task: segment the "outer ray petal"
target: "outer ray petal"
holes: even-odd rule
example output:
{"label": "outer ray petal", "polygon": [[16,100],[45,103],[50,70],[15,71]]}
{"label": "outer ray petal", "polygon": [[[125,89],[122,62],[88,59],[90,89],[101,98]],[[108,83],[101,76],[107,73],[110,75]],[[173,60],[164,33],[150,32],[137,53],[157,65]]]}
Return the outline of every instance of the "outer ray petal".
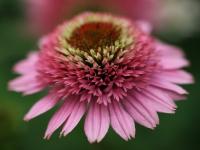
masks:
{"label": "outer ray petal", "polygon": [[36,52],[31,52],[30,54],[29,52],[27,59],[21,61],[14,66],[14,70],[16,73],[23,74],[30,74],[30,72],[35,72],[35,64],[38,60],[39,56],[37,55],[40,53]]}
{"label": "outer ray petal", "polygon": [[37,102],[26,115],[25,114],[24,120],[28,121],[44,113],[52,108],[56,105],[59,100],[59,96],[58,98],[54,92],[52,95],[52,93],[48,95]]}
{"label": "outer ray petal", "polygon": [[148,112],[155,123],[155,124],[159,124],[159,118],[155,109],[154,110],[154,106],[153,108],[150,102],[149,104],[147,100],[147,102],[145,101],[143,96],[138,92],[134,94],[135,96],[135,97],[141,105],[143,107],[145,107],[143,108],[147,110],[147,112]]}
{"label": "outer ray petal", "polygon": [[187,91],[185,90],[181,87],[173,83],[167,82],[169,81],[157,80],[153,80],[151,83],[151,85],[155,86],[162,89],[166,89],[177,93],[180,94],[185,95],[183,94],[187,94]]}
{"label": "outer ray petal", "polygon": [[161,55],[162,53],[162,57],[180,58],[184,58],[185,56],[184,52],[180,49],[174,46],[169,45],[162,42],[158,41],[156,47],[157,45],[157,49],[162,52]]}
{"label": "outer ray petal", "polygon": [[175,104],[170,96],[170,94],[169,96],[166,92],[165,94],[165,88],[163,91],[163,89],[152,86],[149,86],[148,88],[143,91],[143,94],[153,100],[158,102],[159,103],[160,103],[171,109],[176,108],[176,104]]}
{"label": "outer ray petal", "polygon": [[93,102],[95,103],[92,103],[89,109],[89,111],[86,118],[84,128],[86,135],[87,136],[89,141],[92,143],[97,141],[97,142],[101,141],[107,132],[109,127],[109,114],[107,109],[106,106],[100,104]]}
{"label": "outer ray petal", "polygon": [[64,125],[64,126],[62,130],[61,135],[63,134],[65,136],[71,132],[76,126],[79,122],[83,116],[86,110],[86,106],[84,102],[80,102],[76,104],[73,109],[69,117]]}
{"label": "outer ray petal", "polygon": [[185,56],[182,50],[176,47],[166,44],[163,43],[159,41],[157,41],[156,45],[157,49],[160,53],[161,54],[160,63],[164,69],[179,69],[183,67],[189,66],[190,64],[188,60],[184,58],[186,57]]}
{"label": "outer ray petal", "polygon": [[157,74],[153,76],[157,79],[164,80],[174,83],[181,84],[190,84],[194,82],[194,80],[191,74],[185,71],[181,70],[171,70],[173,71],[168,71],[162,72],[158,74]]}
{"label": "outer ray petal", "polygon": [[115,132],[119,135],[125,140],[129,140],[130,138],[135,136],[135,127],[134,122],[130,115],[126,112],[120,103],[118,102],[113,101],[109,106],[110,117],[111,121],[111,125]]}
{"label": "outer ray petal", "polygon": [[145,109],[139,104],[138,103],[134,98],[129,97],[128,99],[127,97],[127,99],[123,101],[123,104],[126,110],[136,122],[148,128],[149,128],[153,129],[156,125],[155,121],[152,120],[150,115],[149,112],[148,113],[146,109]]}
{"label": "outer ray petal", "polygon": [[171,105],[166,105],[166,103],[161,101],[163,100],[161,98],[158,102],[157,98],[156,100],[150,96],[147,95],[150,95],[144,92],[146,91],[141,91],[143,92],[138,92],[137,95],[138,98],[139,96],[139,99],[143,105],[146,105],[148,110],[149,108],[152,113],[153,111],[154,116],[157,118],[156,121],[158,118],[157,113],[156,116],[154,111],[151,110],[155,110],[156,112],[169,113],[174,113],[176,106],[173,102]]}
{"label": "outer ray petal", "polygon": [[46,131],[45,134],[44,138],[49,139],[55,130],[59,128],[66,120],[71,113],[75,105],[76,103],[77,105],[77,98],[71,97],[71,96],[67,98],[58,111],[54,114],[49,123]]}
{"label": "outer ray petal", "polygon": [[164,57],[160,59],[160,64],[162,65],[164,69],[177,69],[189,66],[190,65],[188,61],[184,58],[178,58],[168,57]]}
{"label": "outer ray petal", "polygon": [[15,79],[9,82],[9,89],[17,92],[21,92],[25,95],[28,95],[33,94],[40,91],[44,88],[41,84],[37,79],[37,74],[34,72],[32,72],[32,73],[24,75],[22,75],[22,76]]}
{"label": "outer ray petal", "polygon": [[99,131],[98,137],[97,138],[97,142],[100,142],[104,137],[108,131],[110,125],[110,121],[109,112],[107,106],[102,105],[100,108],[101,123],[101,127]]}

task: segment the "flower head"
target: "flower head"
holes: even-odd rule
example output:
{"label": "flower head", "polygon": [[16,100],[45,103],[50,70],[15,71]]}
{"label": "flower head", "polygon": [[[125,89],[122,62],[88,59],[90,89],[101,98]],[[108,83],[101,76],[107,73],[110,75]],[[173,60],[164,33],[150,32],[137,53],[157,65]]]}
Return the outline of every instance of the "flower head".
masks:
{"label": "flower head", "polygon": [[84,129],[87,137],[90,142],[100,142],[106,134],[111,124],[115,132],[120,135],[123,139],[127,140],[135,136],[135,122],[149,128],[155,128],[159,121],[157,112],[168,113],[174,113],[176,107],[174,100],[183,99],[187,93],[185,90],[178,85],[192,83],[192,76],[181,69],[190,64],[184,57],[183,52],[177,48],[163,43],[150,36],[151,27],[147,23],[141,22],[133,22],[125,18],[118,17],[107,14],[91,13],[84,13],[67,22],[60,26],[52,33],[43,38],[40,42],[40,51],[29,54],[28,58],[17,64],[13,70],[22,75],[9,83],[10,89],[22,93],[26,95],[35,93],[48,88],[49,92],[46,96],[37,102],[25,116],[25,120],[27,121],[49,110],[59,103],[60,107],[53,116],[50,121],[45,134],[45,138],[50,138],[54,131],[63,125],[61,135],[65,136],[72,131],[84,115],[86,114]]}

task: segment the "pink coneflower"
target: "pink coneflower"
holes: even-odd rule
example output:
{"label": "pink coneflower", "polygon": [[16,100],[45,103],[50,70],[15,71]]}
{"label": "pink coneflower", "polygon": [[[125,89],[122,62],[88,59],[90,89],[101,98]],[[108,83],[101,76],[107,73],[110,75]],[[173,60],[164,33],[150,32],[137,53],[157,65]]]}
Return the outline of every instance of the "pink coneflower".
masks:
{"label": "pink coneflower", "polygon": [[176,106],[173,100],[179,100],[184,98],[187,92],[177,84],[188,84],[193,82],[192,76],[181,69],[189,65],[181,50],[177,48],[163,43],[150,36],[151,28],[147,23],[141,22],[133,22],[127,19],[106,14],[92,13],[84,13],[58,27],[54,32],[43,38],[40,42],[40,51],[29,54],[28,58],[17,64],[13,70],[22,75],[9,83],[10,90],[21,92],[25,95],[36,93],[47,88],[49,91],[47,95],[36,103],[26,115],[24,119],[28,121],[49,110],[56,105],[60,105],[58,111],[54,114],[49,123],[44,137],[49,139],[56,129],[63,126],[60,134],[65,136],[71,132],[86,113],[85,118],[84,130],[89,142],[99,142],[103,139],[111,125],[115,132],[125,140],[128,140],[135,136],[135,122],[153,130],[159,122],[157,112],[168,113],[174,113]]}
{"label": "pink coneflower", "polygon": [[156,9],[157,0],[24,0],[26,3],[25,9],[26,7],[28,21],[30,26],[30,30],[34,33],[40,34],[43,33],[48,33],[60,23],[68,18],[69,18],[75,14],[84,11],[102,11],[111,12],[117,14],[123,15],[135,20],[138,19],[142,20],[153,21],[155,16],[154,13]]}

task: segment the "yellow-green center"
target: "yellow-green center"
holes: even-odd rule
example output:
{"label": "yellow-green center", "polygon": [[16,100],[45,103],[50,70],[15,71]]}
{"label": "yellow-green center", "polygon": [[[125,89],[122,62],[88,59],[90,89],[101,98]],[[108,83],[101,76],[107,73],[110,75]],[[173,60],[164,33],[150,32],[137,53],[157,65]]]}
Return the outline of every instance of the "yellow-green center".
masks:
{"label": "yellow-green center", "polygon": [[109,15],[98,14],[94,13],[88,13],[78,17],[71,21],[66,24],[61,31],[61,35],[59,39],[60,45],[57,49],[63,56],[64,53],[65,58],[73,59],[73,61],[80,61],[90,66],[101,66],[106,63],[114,63],[118,59],[119,59],[130,49],[134,46],[134,42],[133,27],[131,23],[125,19],[120,18]]}

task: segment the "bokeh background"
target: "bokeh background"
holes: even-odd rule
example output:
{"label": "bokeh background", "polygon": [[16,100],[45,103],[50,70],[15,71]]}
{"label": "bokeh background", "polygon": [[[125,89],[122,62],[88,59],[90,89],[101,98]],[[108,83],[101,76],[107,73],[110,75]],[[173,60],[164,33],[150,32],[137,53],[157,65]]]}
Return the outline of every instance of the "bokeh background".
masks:
{"label": "bokeh background", "polygon": [[[19,60],[24,58],[29,51],[37,49],[37,37],[29,34],[26,29],[24,5],[23,5],[22,0],[0,0],[0,150],[42,150],[46,149],[51,150],[69,150],[73,149],[92,150],[103,150],[112,149],[121,150],[119,149],[150,150],[160,149],[165,150],[177,150],[200,149],[200,129],[199,125],[200,121],[200,87],[199,83],[200,79],[200,33],[195,30],[190,35],[177,38],[174,37],[176,31],[169,27],[167,32],[157,30],[154,34],[166,42],[176,45],[184,49],[188,59],[191,61],[191,67],[187,69],[194,75],[196,81],[194,85],[185,86],[190,94],[186,101],[177,102],[178,108],[176,114],[172,115],[159,114],[160,118],[160,125],[154,130],[150,130],[140,126],[141,125],[136,125],[137,130],[136,139],[126,142],[114,133],[111,129],[104,140],[99,144],[89,144],[83,132],[83,121],[73,132],[73,133],[64,138],[60,138],[57,131],[50,140],[43,140],[43,135],[49,120],[55,109],[27,123],[23,121],[23,116],[28,110],[44,93],[36,94],[32,96],[28,96],[24,97],[20,94],[8,91],[7,86],[8,81],[17,76],[12,71],[12,66]],[[186,23],[192,26],[200,21],[198,16],[191,21],[186,19]],[[189,10],[184,12],[184,15],[190,14],[189,18],[193,17]],[[174,12],[173,16],[179,15]],[[182,0],[177,1],[181,4]]]}

